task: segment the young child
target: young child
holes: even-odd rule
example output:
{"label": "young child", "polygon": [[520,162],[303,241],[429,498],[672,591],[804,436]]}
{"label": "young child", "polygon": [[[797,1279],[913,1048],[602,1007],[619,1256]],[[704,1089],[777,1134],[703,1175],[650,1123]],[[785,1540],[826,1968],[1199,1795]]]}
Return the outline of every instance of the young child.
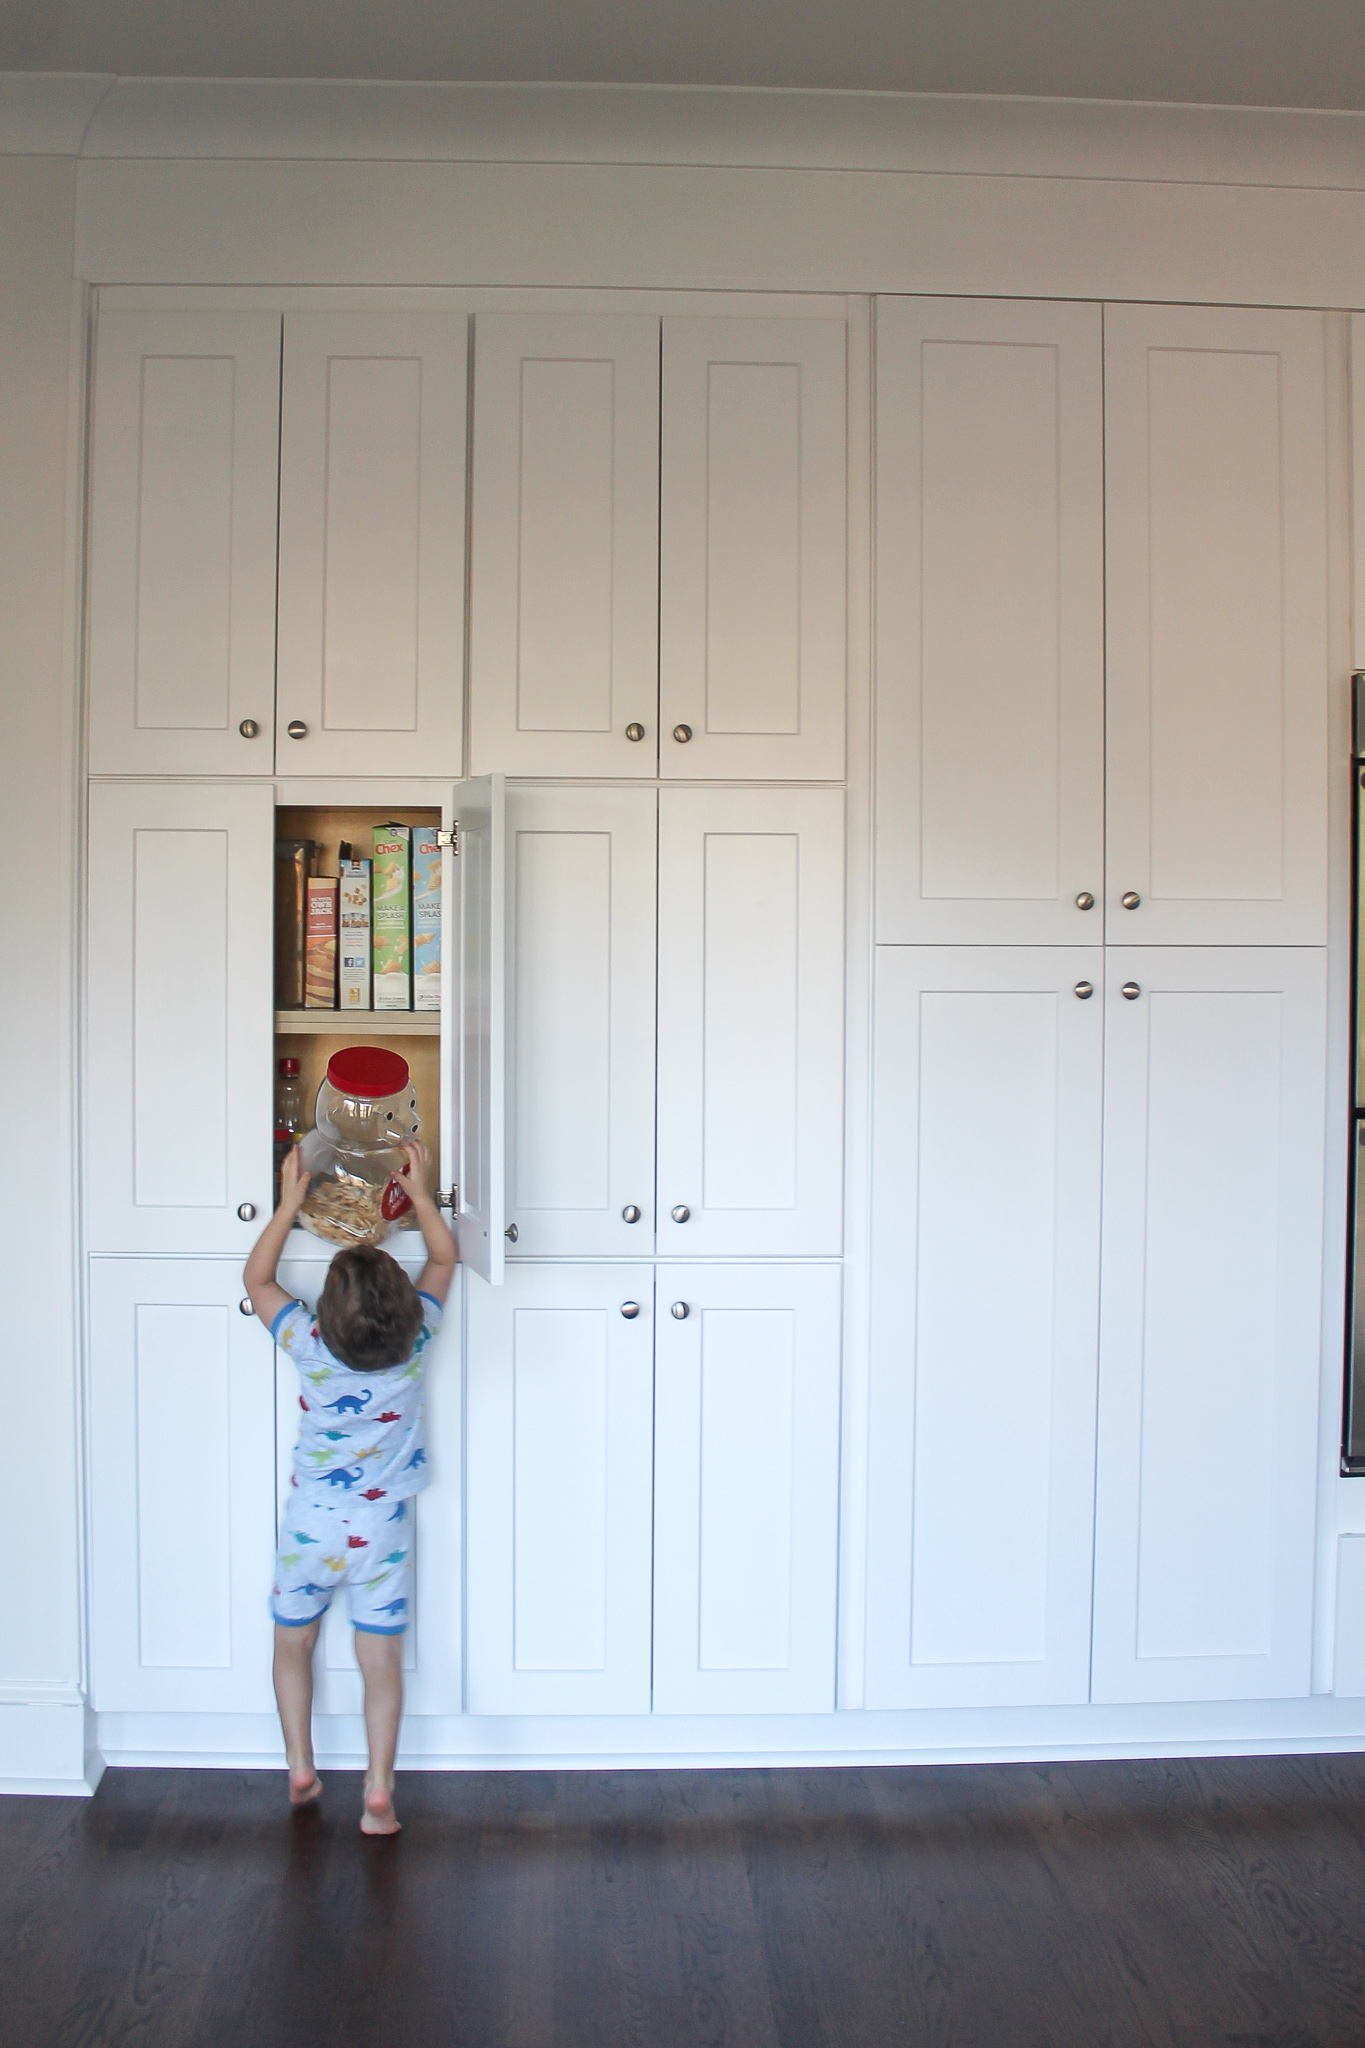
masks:
{"label": "young child", "polygon": [[397,1263],[379,1246],[342,1250],[332,1259],[314,1316],[276,1282],[278,1260],[310,1182],[296,1147],[283,1162],[279,1206],[248,1258],[243,1279],[255,1311],[299,1369],[301,1418],[291,1484],[282,1514],[272,1609],[275,1621],[274,1684],[287,1752],[291,1805],[308,1805],[322,1793],[312,1749],[313,1650],[335,1588],[346,1584],[361,1673],[369,1755],[361,1827],[366,1834],[394,1834],[400,1827],[393,1808],[393,1767],[402,1708],[402,1639],[409,1610],[412,1497],[427,1484],[422,1395],[424,1351],[437,1331],[457,1260],[456,1247],[426,1188],[427,1148],[409,1143],[405,1179],[428,1256],[415,1287]]}

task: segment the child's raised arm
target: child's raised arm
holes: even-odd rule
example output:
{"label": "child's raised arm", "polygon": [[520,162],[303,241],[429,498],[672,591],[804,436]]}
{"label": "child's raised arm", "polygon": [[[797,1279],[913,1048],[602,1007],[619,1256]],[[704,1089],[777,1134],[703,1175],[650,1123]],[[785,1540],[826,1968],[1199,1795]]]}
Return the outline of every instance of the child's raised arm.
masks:
{"label": "child's raised arm", "polygon": [[409,1195],[422,1234],[428,1259],[415,1284],[419,1292],[427,1294],[443,1305],[449,1290],[458,1260],[458,1252],[453,1236],[441,1217],[427,1187],[426,1174],[429,1158],[426,1147],[415,1141],[403,1146],[409,1165],[401,1183]]}
{"label": "child's raised arm", "polygon": [[282,1164],[280,1202],[272,1218],[259,1237],[245,1265],[243,1279],[255,1312],[269,1330],[282,1310],[295,1300],[276,1281],[276,1269],[288,1235],[308,1190],[310,1176],[303,1166],[299,1148],[294,1146]]}

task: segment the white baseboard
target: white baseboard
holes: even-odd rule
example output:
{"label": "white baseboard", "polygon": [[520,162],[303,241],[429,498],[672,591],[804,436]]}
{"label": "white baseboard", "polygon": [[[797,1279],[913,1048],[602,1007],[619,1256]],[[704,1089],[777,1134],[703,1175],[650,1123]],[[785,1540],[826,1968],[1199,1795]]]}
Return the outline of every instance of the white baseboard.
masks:
{"label": "white baseboard", "polygon": [[60,1698],[0,1699],[0,1794],[26,1793],[85,1797],[93,1794],[105,1766],[95,1740],[94,1718],[78,1694]]}
{"label": "white baseboard", "polygon": [[[1304,1754],[1365,1750],[1365,1701],[1316,1697],[1304,1700],[1131,1706],[737,1717],[563,1717],[532,1719],[415,1715],[406,1718],[398,1758],[400,1768],[439,1770],[830,1766],[1056,1761],[1182,1756]],[[271,1715],[105,1714],[98,1715],[98,1749],[108,1765],[276,1768],[284,1763],[278,1724]],[[323,1768],[361,1768],[365,1758],[360,1717],[318,1715],[314,1723],[318,1762]]]}

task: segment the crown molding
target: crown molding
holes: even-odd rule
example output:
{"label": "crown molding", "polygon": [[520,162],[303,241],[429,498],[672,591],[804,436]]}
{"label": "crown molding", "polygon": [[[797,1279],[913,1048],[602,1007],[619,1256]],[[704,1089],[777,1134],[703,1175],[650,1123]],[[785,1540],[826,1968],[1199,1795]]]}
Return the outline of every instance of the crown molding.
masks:
{"label": "crown molding", "polygon": [[61,154],[89,160],[194,160],[628,164],[1100,179],[1365,190],[1365,114],[907,94],[639,86],[410,84],[316,81],[168,80],[0,73],[0,154]]}

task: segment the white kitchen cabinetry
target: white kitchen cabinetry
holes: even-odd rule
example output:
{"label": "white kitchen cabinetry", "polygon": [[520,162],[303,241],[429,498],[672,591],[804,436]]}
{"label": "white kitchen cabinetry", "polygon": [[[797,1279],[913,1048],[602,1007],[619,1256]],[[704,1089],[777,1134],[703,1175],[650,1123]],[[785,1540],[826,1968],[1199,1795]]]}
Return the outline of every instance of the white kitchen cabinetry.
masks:
{"label": "white kitchen cabinetry", "polygon": [[470,643],[471,747],[473,767],[520,775],[654,777],[657,757],[658,645],[659,322],[657,316],[546,314],[479,314],[475,337]]}
{"label": "white kitchen cabinetry", "polygon": [[832,1711],[835,1701],[841,1272],[833,1266],[674,1266],[658,1270],[654,1490],[654,1710],[661,1714]]}
{"label": "white kitchen cabinetry", "polygon": [[1089,1680],[1103,1032],[1103,951],[1095,948],[878,948],[875,999],[875,1126],[866,1704],[870,1707],[967,1707],[1084,1701]]}
{"label": "white kitchen cabinetry", "polygon": [[273,796],[268,784],[125,783],[92,784],[89,801],[87,1093],[86,1106],[86,1242],[93,1251],[245,1256],[272,1207]]}
{"label": "white kitchen cabinetry", "polygon": [[922,298],[877,301],[876,359],[877,939],[884,943],[1090,943],[1102,938],[1104,703],[1103,383],[1101,315],[1099,306]]}
{"label": "white kitchen cabinetry", "polygon": [[660,772],[667,777],[841,780],[844,774],[846,647],[846,447],[847,325],[843,319],[665,317],[663,324],[660,533]]}
{"label": "white kitchen cabinetry", "polygon": [[1093,1696],[1104,1701],[1288,1698],[1308,1693],[1312,1628],[1322,1242],[1325,1000],[1323,955],[1306,949],[1111,949],[1108,962],[1104,1195]]}
{"label": "white kitchen cabinetry", "polygon": [[390,312],[288,314],[285,323],[280,455],[277,759],[288,775],[456,775],[462,763],[467,383],[467,319],[463,314]]}
{"label": "white kitchen cabinetry", "polygon": [[468,1288],[466,1388],[467,1707],[473,1714],[646,1713],[650,1704],[650,1565],[653,1350],[652,1278],[648,1267],[511,1266],[503,1289]]}
{"label": "white kitchen cabinetry", "polygon": [[507,792],[508,880],[508,1069],[507,1214],[518,1257],[651,1255],[654,1248],[655,956],[657,800],[654,790],[513,786]]}
{"label": "white kitchen cabinetry", "polygon": [[844,804],[841,790],[727,788],[661,790],[659,856],[658,1243],[666,1256],[838,1255],[842,1248],[844,932]]}
{"label": "white kitchen cabinetry", "polygon": [[1326,937],[1327,626],[1324,321],[1319,313],[1133,306],[1105,309],[1109,939],[1127,944],[1324,944]]}
{"label": "white kitchen cabinetry", "polygon": [[458,854],[445,864],[443,949],[447,960],[459,959],[453,996],[450,975],[443,976],[443,1001],[451,1018],[450,1044],[454,1086],[444,1093],[442,1102],[452,1104],[443,1141],[446,1157],[454,1160],[458,1195],[451,1221],[463,1265],[492,1286],[501,1284],[506,1246],[506,814],[504,778],[497,774],[465,780],[453,789],[450,813],[458,842]]}
{"label": "white kitchen cabinetry", "polygon": [[95,774],[269,774],[274,729],[276,550],[281,321],[277,313],[108,309],[99,318],[93,395],[88,668],[90,763]]}
{"label": "white kitchen cabinetry", "polygon": [[93,1259],[90,1263],[90,1614],[93,1705],[101,1711],[271,1712],[269,1588],[274,1554],[275,1400],[270,1337],[254,1316],[241,1314],[241,1264],[230,1260]]}

